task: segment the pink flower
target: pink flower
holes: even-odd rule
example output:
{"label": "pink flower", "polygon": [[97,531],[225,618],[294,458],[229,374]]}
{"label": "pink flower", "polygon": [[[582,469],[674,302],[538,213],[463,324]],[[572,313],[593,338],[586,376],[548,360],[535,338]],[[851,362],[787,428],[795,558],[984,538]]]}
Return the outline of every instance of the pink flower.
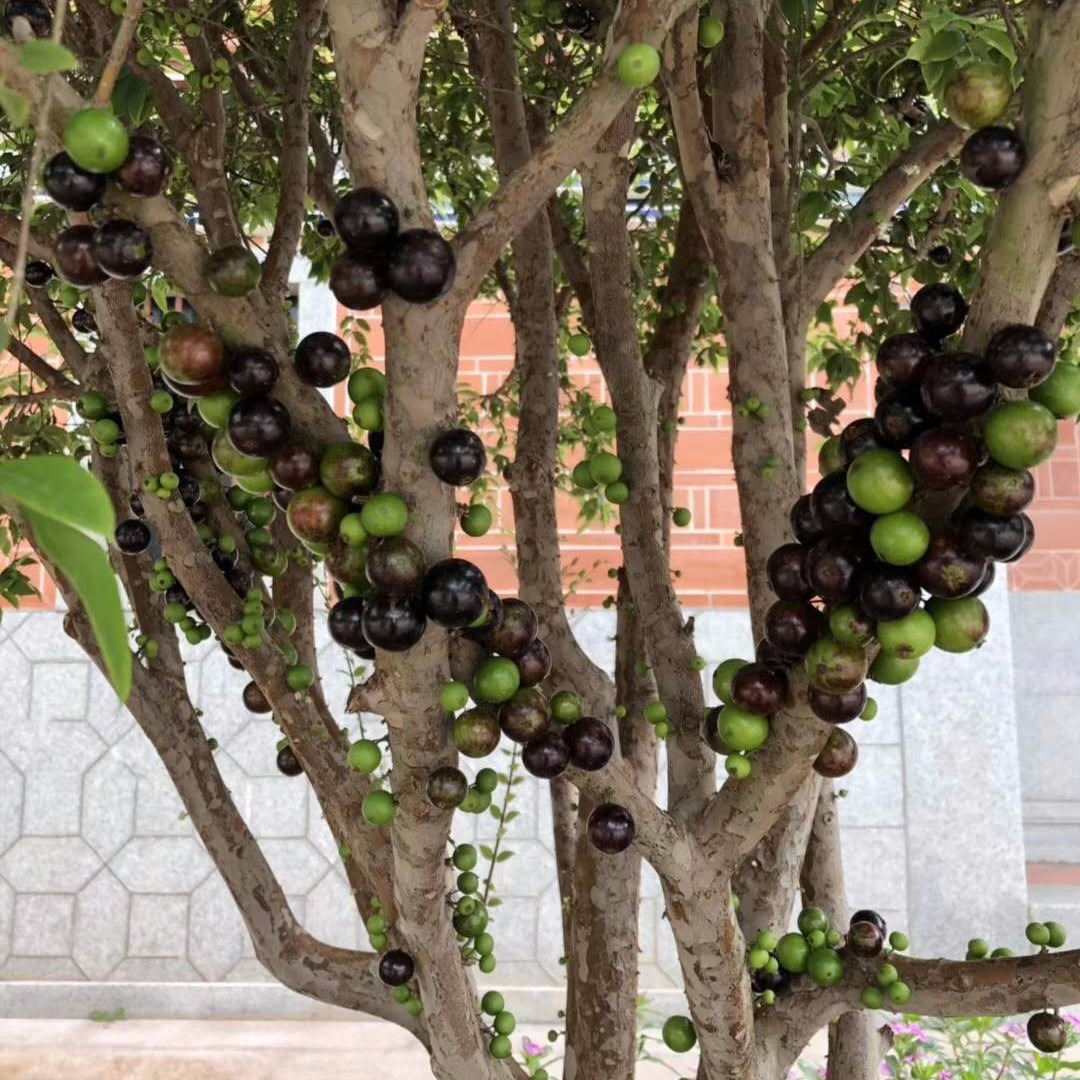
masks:
{"label": "pink flower", "polygon": [[923,1028],[921,1028],[918,1024],[905,1022],[895,1022],[890,1025],[893,1035],[909,1036],[920,1042],[929,1042],[929,1037]]}
{"label": "pink flower", "polygon": [[533,1057],[541,1057],[548,1052],[549,1047],[540,1045],[534,1042],[525,1036],[522,1041],[523,1050],[526,1055]]}
{"label": "pink flower", "polygon": [[1066,1014],[1062,1018],[1075,1030],[1080,1032],[1080,1016]]}

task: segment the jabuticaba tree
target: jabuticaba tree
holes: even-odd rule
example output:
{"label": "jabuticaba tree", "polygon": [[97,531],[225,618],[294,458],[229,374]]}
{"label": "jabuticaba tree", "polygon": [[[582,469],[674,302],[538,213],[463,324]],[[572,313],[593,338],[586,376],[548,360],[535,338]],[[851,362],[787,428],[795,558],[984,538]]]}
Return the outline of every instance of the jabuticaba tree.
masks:
{"label": "jabuticaba tree", "polygon": [[[1071,218],[1080,172],[1069,120],[1080,111],[1080,8],[1071,0],[964,8],[828,3],[474,0],[322,0],[251,4],[10,0],[0,45],[5,154],[0,240],[11,364],[0,403],[8,461],[54,456],[83,462],[112,502],[110,560],[133,616],[128,707],[159,754],[268,971],[298,993],[400,1023],[425,1044],[439,1080],[548,1076],[543,1062],[515,1059],[515,1019],[498,990],[477,991],[475,973],[497,974],[499,921],[491,884],[501,856],[450,840],[454,814],[495,812],[505,826],[517,768],[550,781],[563,928],[568,988],[560,1067],[565,1078],[628,1080],[635,1074],[639,874],[642,858],[659,874],[688,1002],[662,1029],[672,1051],[698,1050],[706,1080],[779,1080],[818,1029],[832,1022],[830,1076],[876,1077],[883,1047],[872,1018],[882,1008],[940,1016],[1031,1012],[1030,1042],[1046,1054],[1065,1044],[1057,1008],[1080,1001],[1080,958],[1057,923],[1026,927],[1035,954],[1019,958],[974,936],[963,960],[912,960],[906,935],[870,910],[847,912],[831,782],[858,767],[849,725],[878,711],[867,686],[906,682],[929,650],[972,651],[992,632],[980,594],[1034,543],[1032,469],[1053,454],[1060,423],[1080,415],[1080,371],[1067,356],[1080,275]],[[270,718],[280,772],[312,786],[339,849],[372,952],[331,947],[302,928],[226,787],[185,684],[182,644],[223,649],[236,673],[236,706]],[[726,365],[755,654],[704,668],[671,562],[671,531],[691,522],[673,494],[681,390],[690,364]],[[555,499],[557,489],[577,498],[583,521],[616,533],[616,670],[605,674],[581,652],[566,616]],[[36,512],[4,488],[9,530],[54,577],[68,606],[67,629],[101,668],[115,673],[99,608]],[[483,397],[456,386],[464,314],[479,295],[503,297],[515,325],[517,359],[507,382]],[[504,479],[514,502],[519,595],[498,595],[455,542],[491,528],[490,486]],[[290,276],[297,254],[352,315],[341,331],[297,335],[290,319]],[[360,674],[347,702],[326,700],[314,651],[317,617]],[[842,386],[858,376],[860,354],[873,362],[875,414],[837,428]],[[370,364],[365,311],[382,318],[386,372]],[[575,378],[578,357],[596,355],[608,402]],[[807,427],[821,435],[818,482],[806,493]],[[831,325],[839,298],[856,307],[860,323],[843,339]],[[29,587],[16,563],[0,579],[9,599]],[[322,392],[344,385],[350,412],[338,417]],[[663,742],[668,805],[654,799]],[[348,712],[381,718],[351,738]]]}

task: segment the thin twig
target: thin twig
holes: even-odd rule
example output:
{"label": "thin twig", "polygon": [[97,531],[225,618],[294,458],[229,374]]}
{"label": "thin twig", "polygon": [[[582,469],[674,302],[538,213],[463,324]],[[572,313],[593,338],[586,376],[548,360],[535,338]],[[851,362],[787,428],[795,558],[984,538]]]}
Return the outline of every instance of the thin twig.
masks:
{"label": "thin twig", "polygon": [[114,87],[131,47],[142,12],[144,0],[129,0],[119,26],[107,61],[94,95],[93,104],[97,107],[105,107],[111,99]]}

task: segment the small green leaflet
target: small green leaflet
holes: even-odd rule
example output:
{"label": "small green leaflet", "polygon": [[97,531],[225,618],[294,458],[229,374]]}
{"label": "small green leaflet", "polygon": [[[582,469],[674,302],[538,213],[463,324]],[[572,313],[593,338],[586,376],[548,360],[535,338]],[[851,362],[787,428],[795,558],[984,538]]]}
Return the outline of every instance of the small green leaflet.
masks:
{"label": "small green leaflet", "polygon": [[75,70],[78,66],[78,61],[74,54],[60,44],[47,39],[34,39],[18,47],[19,67],[36,74],[47,74]]}
{"label": "small green leaflet", "polygon": [[66,524],[24,507],[24,513],[32,528],[35,541],[45,555],[68,579],[84,604],[111,681],[119,698],[125,702],[130,692],[132,679],[132,655],[128,645],[126,627],[117,581],[105,552],[94,540]]}
{"label": "small green leaflet", "polygon": [[107,493],[97,480],[70,457],[39,455],[10,461],[0,461],[0,496],[15,500],[25,508],[83,531],[106,538],[111,537],[115,527],[115,515]]}
{"label": "small green leaflet", "polygon": [[4,86],[0,86],[0,106],[14,127],[19,129],[25,126],[29,117],[30,102],[25,96]]}

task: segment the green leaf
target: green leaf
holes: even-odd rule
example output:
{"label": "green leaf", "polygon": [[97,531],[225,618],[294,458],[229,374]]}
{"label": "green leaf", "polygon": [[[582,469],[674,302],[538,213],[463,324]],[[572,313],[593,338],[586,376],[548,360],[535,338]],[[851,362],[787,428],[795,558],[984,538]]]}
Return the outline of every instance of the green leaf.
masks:
{"label": "green leaf", "polygon": [[514,856],[514,852],[511,850],[502,850],[496,858],[497,863],[505,862]]}
{"label": "green leaf", "polygon": [[490,861],[494,858],[494,852],[488,845],[480,845],[479,849],[482,856],[485,860]]}
{"label": "green leaf", "polygon": [[926,46],[920,59],[924,62],[939,61],[950,59],[958,54],[965,45],[965,36],[959,31],[950,29],[937,32]]}
{"label": "green leaf", "polygon": [[981,25],[978,29],[977,36],[980,41],[1009,60],[1011,64],[1015,64],[1018,58],[1014,44],[1009,34],[998,27],[987,25]]}
{"label": "green leaf", "polygon": [[8,498],[43,516],[110,540],[115,529],[115,515],[108,496],[100,482],[71,458],[54,455],[39,455],[11,461],[0,461],[0,498]]}
{"label": "green leaf", "polygon": [[29,98],[3,85],[0,89],[0,106],[14,127],[19,129],[25,126],[29,118],[30,104]]}
{"label": "green leaf", "polygon": [[83,602],[112,684],[119,698],[125,702],[131,690],[132,674],[132,655],[128,645],[126,624],[117,582],[105,552],[92,540],[76,529],[24,506],[24,511],[33,530],[35,541],[43,553],[69,581]]}
{"label": "green leaf", "polygon": [[27,42],[19,47],[19,65],[25,70],[38,74],[47,74],[75,70],[78,66],[78,60],[75,55],[62,45],[47,39],[36,39]]}

